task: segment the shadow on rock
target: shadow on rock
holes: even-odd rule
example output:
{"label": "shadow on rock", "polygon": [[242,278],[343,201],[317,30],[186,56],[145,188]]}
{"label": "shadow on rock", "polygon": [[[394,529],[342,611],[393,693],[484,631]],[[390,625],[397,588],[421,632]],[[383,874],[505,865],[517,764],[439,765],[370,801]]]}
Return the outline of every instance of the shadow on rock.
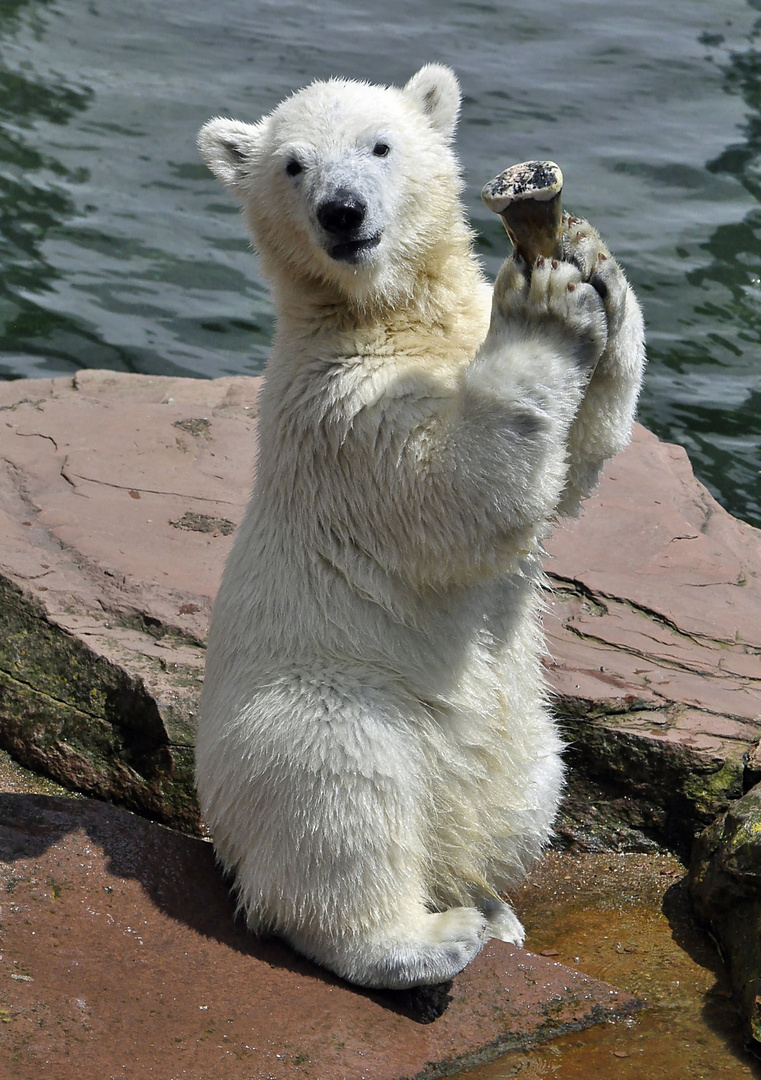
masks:
{"label": "shadow on rock", "polygon": [[757,1057],[761,1057],[761,784],[757,784],[700,834],[694,847],[689,877],[689,887],[695,911],[701,922],[710,927],[712,934],[719,943],[729,968],[734,996],[742,1017],[748,1047]]}
{"label": "shadow on rock", "polygon": [[[704,920],[696,921],[691,893],[689,876],[685,876],[670,887],[664,896],[662,909],[668,921],[674,941],[695,962],[714,976],[715,982],[706,999],[701,1012],[702,1019],[706,1026],[727,1043],[728,1054],[733,1048],[727,1034],[736,1028],[738,1007],[733,998],[733,989],[731,975],[714,938],[705,933]],[[749,1075],[761,1078],[761,1064],[749,1056],[747,1063]],[[751,1055],[758,1056],[753,1045],[746,1042],[746,1048]]]}
{"label": "shadow on rock", "polygon": [[369,990],[348,984],[292,951],[288,945],[273,936],[252,936],[237,913],[229,885],[216,865],[212,844],[174,831],[112,805],[91,800],[74,800],[63,797],[4,793],[0,795],[0,861],[7,864],[42,857],[52,846],[69,847],[76,835],[82,833],[105,854],[107,875],[137,880],[157,909],[195,932],[265,964],[329,986],[340,985],[418,1023],[426,1025],[441,1017],[449,1005],[451,983],[402,991]]}

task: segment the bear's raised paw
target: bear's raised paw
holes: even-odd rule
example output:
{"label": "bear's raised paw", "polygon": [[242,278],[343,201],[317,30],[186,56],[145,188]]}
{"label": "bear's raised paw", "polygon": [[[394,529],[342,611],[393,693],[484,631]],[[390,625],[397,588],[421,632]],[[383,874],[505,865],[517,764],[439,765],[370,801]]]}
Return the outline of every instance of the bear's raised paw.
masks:
{"label": "bear's raised paw", "polygon": [[531,269],[520,256],[514,255],[503,264],[494,286],[491,334],[502,329],[510,336],[526,341],[534,337],[574,360],[580,369],[590,372],[594,370],[606,346],[608,331],[605,305],[597,289],[583,278],[581,270],[571,261],[540,257]]}

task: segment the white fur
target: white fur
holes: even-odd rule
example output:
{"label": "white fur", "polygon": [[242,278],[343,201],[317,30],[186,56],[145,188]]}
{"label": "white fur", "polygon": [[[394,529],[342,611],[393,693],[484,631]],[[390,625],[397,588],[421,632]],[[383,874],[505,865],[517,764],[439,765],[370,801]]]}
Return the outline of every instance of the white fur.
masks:
{"label": "white fur", "polygon": [[[446,981],[473,958],[490,935],[521,943],[524,930],[502,895],[548,841],[562,786],[561,744],[548,711],[540,658],[543,645],[539,622],[540,546],[561,500],[572,507],[591,484],[602,459],[627,441],[643,360],[641,316],[618,266],[589,227],[566,227],[567,261],[527,268],[509,258],[495,283],[493,302],[476,263],[458,195],[462,183],[450,144],[461,98],[451,70],[428,64],[402,90],[336,80],[312,84],[254,126],[214,119],[202,130],[198,143],[212,171],[238,194],[277,303],[279,324],[261,398],[256,486],[225,571],[214,611],[197,746],[197,784],[221,864],[235,875],[239,901],[253,930],[274,930],[307,956],[360,985],[395,987]],[[357,235],[380,239],[351,262],[331,257],[332,239],[320,225],[320,207],[337,191],[351,191],[367,210]],[[604,281],[605,304],[588,281]]]}

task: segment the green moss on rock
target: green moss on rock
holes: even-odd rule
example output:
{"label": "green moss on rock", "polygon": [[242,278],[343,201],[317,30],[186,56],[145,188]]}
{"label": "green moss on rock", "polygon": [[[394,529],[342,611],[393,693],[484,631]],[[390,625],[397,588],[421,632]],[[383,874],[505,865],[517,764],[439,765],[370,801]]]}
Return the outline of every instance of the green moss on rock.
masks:
{"label": "green moss on rock", "polygon": [[68,787],[120,804],[187,831],[198,832],[201,823],[193,785],[192,751],[186,746],[173,746],[158,704],[141,680],[91,650],[83,642],[49,620],[36,599],[0,577],[0,746],[23,765],[49,776]]}
{"label": "green moss on rock", "polygon": [[761,785],[757,785],[702,833],[695,845],[689,877],[689,885],[696,913],[709,927],[720,944],[730,970],[735,997],[745,1024],[748,1038],[757,1052],[761,1052]]}

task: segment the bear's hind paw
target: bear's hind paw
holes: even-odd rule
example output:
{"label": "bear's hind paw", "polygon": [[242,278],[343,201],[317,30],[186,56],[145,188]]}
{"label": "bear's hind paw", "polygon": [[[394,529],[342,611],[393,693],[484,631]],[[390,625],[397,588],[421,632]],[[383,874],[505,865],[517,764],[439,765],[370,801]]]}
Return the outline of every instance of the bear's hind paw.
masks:
{"label": "bear's hind paw", "polygon": [[450,980],[478,955],[489,935],[486,919],[478,908],[456,907],[440,913],[426,914],[416,928],[417,932],[414,937],[391,948],[382,961],[384,986],[402,988],[417,985],[434,985]]}
{"label": "bear's hind paw", "polygon": [[295,947],[351,982],[367,987],[387,989],[408,989],[415,986],[440,984],[449,981],[477,956],[490,934],[486,919],[480,910],[474,907],[456,907],[440,913],[423,913],[407,926],[389,927],[386,934],[369,939],[352,935],[340,943],[334,943],[329,953],[323,954],[320,948],[291,936],[290,941]]}

